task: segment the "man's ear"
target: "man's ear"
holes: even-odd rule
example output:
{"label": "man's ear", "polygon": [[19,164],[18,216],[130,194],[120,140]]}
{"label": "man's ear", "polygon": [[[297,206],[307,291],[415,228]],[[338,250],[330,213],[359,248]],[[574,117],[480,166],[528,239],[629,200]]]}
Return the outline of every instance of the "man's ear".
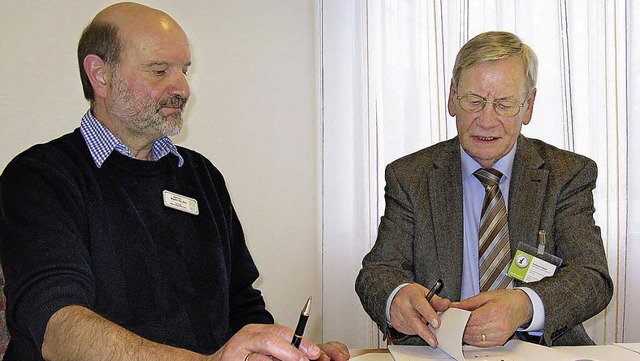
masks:
{"label": "man's ear", "polygon": [[456,116],[456,109],[454,101],[454,96],[455,92],[453,78],[451,81],[448,102],[448,111],[451,116],[454,117]]}
{"label": "man's ear", "polygon": [[537,90],[537,88],[534,88],[531,92],[531,93],[527,101],[527,107],[524,114],[522,122],[526,126],[530,121],[532,117],[533,107],[535,101]]}
{"label": "man's ear", "polygon": [[107,65],[102,58],[95,54],[88,54],[84,59],[83,63],[84,69],[86,73],[93,88],[94,92],[96,98],[106,98],[107,80]]}

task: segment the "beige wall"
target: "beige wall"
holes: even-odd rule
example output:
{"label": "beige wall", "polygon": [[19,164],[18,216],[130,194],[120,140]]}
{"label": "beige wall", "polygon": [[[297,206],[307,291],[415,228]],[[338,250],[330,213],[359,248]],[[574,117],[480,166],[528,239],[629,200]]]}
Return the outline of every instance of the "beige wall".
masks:
{"label": "beige wall", "polygon": [[[175,139],[180,144],[198,150],[210,159],[225,175],[235,205],[243,224],[249,246],[262,274],[257,283],[278,323],[294,327],[300,310],[308,296],[314,296],[314,304],[306,335],[317,342],[321,337],[321,308],[319,200],[319,139],[318,10],[315,0],[191,0],[187,1],[145,0],[144,3],[166,11],[180,23],[190,37],[194,64],[189,74],[193,94],[188,107],[186,130]],[[112,2],[104,1],[64,0],[50,1],[1,0],[0,5],[0,35],[0,120],[2,127],[0,146],[0,170],[4,168],[13,156],[34,143],[46,141],[76,128],[88,106],[82,95],[75,56],[77,40],[83,28],[98,11]]]}

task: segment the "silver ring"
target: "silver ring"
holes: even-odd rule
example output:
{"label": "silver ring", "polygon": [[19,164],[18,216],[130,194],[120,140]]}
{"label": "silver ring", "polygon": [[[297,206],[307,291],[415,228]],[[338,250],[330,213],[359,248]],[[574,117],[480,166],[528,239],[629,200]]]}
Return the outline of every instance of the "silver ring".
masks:
{"label": "silver ring", "polygon": [[[483,333],[481,336],[481,341],[485,342],[486,341],[486,337]],[[249,357],[245,358],[245,361],[247,361],[247,358]]]}
{"label": "silver ring", "polygon": [[250,357],[252,354],[251,352],[249,353],[245,356],[244,361],[248,361]]}

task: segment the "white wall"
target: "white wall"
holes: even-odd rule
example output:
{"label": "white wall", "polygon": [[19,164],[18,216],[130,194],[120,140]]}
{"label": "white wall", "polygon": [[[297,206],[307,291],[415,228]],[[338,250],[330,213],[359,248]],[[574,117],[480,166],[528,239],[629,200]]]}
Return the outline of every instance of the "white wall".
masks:
{"label": "white wall", "polygon": [[[315,0],[191,0],[187,1],[143,0],[145,4],[164,10],[180,23],[190,37],[194,64],[190,72],[192,95],[186,116],[186,128],[175,140],[206,155],[225,175],[235,205],[244,227],[249,246],[262,274],[257,283],[278,323],[293,327],[306,298],[311,295],[315,300],[306,335],[316,342],[321,340],[321,310],[319,179],[319,139],[318,10]],[[61,0],[49,1],[1,0],[0,5],[2,39],[0,45],[0,171],[18,153],[34,143],[46,141],[76,128],[88,106],[83,97],[75,58],[77,41],[83,28],[98,11],[111,3],[107,1]]]}

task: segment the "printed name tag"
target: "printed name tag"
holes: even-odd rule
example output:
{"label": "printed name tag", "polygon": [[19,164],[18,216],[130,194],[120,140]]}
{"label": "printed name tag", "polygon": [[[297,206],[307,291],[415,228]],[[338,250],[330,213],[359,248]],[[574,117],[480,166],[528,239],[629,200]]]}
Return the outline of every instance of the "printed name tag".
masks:
{"label": "printed name tag", "polygon": [[169,190],[163,190],[163,200],[165,206],[171,208],[185,212],[195,215],[199,214],[198,204],[196,200],[192,198],[168,191]]}
{"label": "printed name tag", "polygon": [[508,274],[514,278],[526,282],[535,282],[547,277],[553,276],[557,267],[561,265],[562,259],[548,253],[538,254],[534,248],[524,243],[520,242],[518,248],[508,271]]}
{"label": "printed name tag", "polygon": [[508,274],[517,279],[527,282],[533,282],[538,281],[545,277],[552,276],[555,272],[556,266],[543,260],[518,250],[514,258],[512,265],[510,266]]}

